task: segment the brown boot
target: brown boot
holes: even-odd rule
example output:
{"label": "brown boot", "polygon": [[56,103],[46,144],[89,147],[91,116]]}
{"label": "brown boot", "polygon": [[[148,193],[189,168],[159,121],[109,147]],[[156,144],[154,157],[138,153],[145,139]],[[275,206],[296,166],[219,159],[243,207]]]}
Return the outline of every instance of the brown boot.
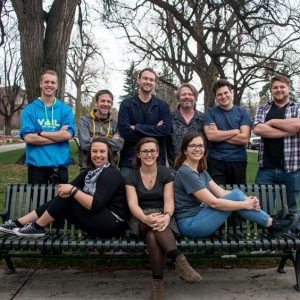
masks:
{"label": "brown boot", "polygon": [[184,255],[181,255],[176,258],[175,266],[178,273],[181,279],[182,279],[189,283],[193,283],[202,280],[202,279],[201,275],[194,270],[189,263]]}
{"label": "brown boot", "polygon": [[151,284],[151,291],[150,300],[162,300],[163,298],[163,293],[164,289],[163,280],[161,279],[153,279],[152,283]]}

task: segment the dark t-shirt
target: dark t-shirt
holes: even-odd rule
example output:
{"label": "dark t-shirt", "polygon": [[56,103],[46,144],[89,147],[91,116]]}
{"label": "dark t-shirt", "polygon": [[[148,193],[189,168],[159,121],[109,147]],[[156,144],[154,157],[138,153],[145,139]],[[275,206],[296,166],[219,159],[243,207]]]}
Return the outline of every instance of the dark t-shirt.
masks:
{"label": "dark t-shirt", "polygon": [[130,174],[126,178],[126,185],[135,186],[137,194],[139,206],[143,209],[154,208],[159,208],[164,207],[164,187],[166,183],[172,182],[174,178],[173,179],[172,171],[164,166],[158,165],[156,181],[152,189],[148,189],[144,186],[139,169],[133,169]]}
{"label": "dark t-shirt", "polygon": [[141,106],[144,118],[144,122],[147,118],[147,115],[151,105],[152,105],[152,97],[151,100],[147,102],[144,102],[139,99],[139,102]]}
{"label": "dark t-shirt", "polygon": [[[284,160],[284,138],[264,138],[264,144],[263,163],[263,167],[266,168],[283,168]],[[285,117],[285,113],[287,105],[286,105],[282,107],[278,106],[274,103],[269,111],[266,116],[265,121],[265,122],[272,119],[284,119]]]}
{"label": "dark t-shirt", "polygon": [[[227,110],[223,109],[219,106],[211,108],[205,113],[204,126],[206,126],[214,122],[219,130],[226,130],[239,129],[243,126],[251,126],[251,120],[249,114],[245,108],[235,105],[231,109]],[[247,161],[246,146],[241,144],[232,144],[225,141],[215,142],[209,141],[208,146],[209,152],[208,156],[214,159],[226,161],[235,162]]]}

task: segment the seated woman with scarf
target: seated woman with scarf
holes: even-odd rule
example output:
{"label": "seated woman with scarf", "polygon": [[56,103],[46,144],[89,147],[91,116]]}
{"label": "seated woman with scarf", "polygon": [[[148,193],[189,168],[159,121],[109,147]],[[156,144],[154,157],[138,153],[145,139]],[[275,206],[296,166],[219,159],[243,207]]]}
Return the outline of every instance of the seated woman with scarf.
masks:
{"label": "seated woman with scarf", "polygon": [[108,238],[118,235],[124,231],[127,227],[127,221],[129,217],[129,213],[125,193],[125,182],[123,178],[115,167],[114,162],[113,155],[106,138],[96,137],[91,142],[88,154],[87,161],[90,169],[80,173],[70,184],[59,184],[57,187],[58,191],[58,195],[51,200],[19,219],[9,220],[0,225],[0,231],[15,234],[19,236],[44,236],[46,233],[45,227],[55,220],[62,217],[66,218],[72,223],[93,237]]}

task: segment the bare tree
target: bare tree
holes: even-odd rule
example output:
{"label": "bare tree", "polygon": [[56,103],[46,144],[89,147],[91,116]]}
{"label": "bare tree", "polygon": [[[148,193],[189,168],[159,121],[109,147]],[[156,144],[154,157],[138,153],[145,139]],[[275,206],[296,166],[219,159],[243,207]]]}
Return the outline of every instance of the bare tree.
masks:
{"label": "bare tree", "polygon": [[43,1],[37,0],[29,0],[25,1],[11,0],[15,12],[18,20],[18,28],[20,33],[21,49],[21,54],[23,71],[28,100],[31,101],[40,93],[39,84],[39,79],[43,69],[53,69],[58,73],[59,81],[58,95],[61,99],[64,93],[66,70],[67,50],[68,52],[71,31],[73,27],[76,7],[81,1],[75,0],[64,1],[54,0],[50,6],[48,12],[43,9]]}
{"label": "bare tree", "polygon": [[201,81],[206,107],[214,105],[214,97],[211,90],[211,83],[219,77],[231,79],[235,89],[235,103],[239,104],[246,88],[267,80],[262,70],[274,66],[279,69],[285,68],[290,76],[300,73],[299,56],[299,48],[295,43],[300,39],[299,22],[299,9],[295,3],[283,0],[275,1],[264,0],[260,1],[237,1],[233,0],[221,1],[178,0],[174,1],[160,0],[147,0],[143,1],[136,1],[132,7],[125,1],[120,1],[115,13],[110,15],[115,24],[123,29],[130,43],[145,57],[151,57],[157,61],[163,61],[169,64],[181,82],[191,78],[196,73]]}
{"label": "bare tree", "polygon": [[23,106],[25,102],[25,91],[21,88],[22,80],[22,74],[20,56],[18,45],[17,37],[8,38],[8,36],[6,36],[3,47],[1,48],[2,56],[0,67],[1,71],[0,72],[0,90],[0,114],[4,119],[5,135],[11,135],[12,123],[12,119],[14,114],[20,110]]}
{"label": "bare tree", "polygon": [[243,95],[243,98],[241,102],[241,106],[245,107],[247,109],[252,120],[254,119],[257,109],[259,105],[258,93],[257,93],[253,90],[247,89]]}
{"label": "bare tree", "polygon": [[71,81],[74,85],[76,90],[76,95],[72,94],[71,92],[67,92],[66,95],[75,102],[75,119],[77,123],[82,115],[82,104],[83,96],[92,98],[95,92],[96,86],[95,82],[100,75],[99,66],[97,59],[102,57],[97,47],[92,43],[91,39],[85,33],[82,40],[77,36],[71,44],[67,61],[67,75]]}
{"label": "bare tree", "polygon": [[6,8],[6,4],[7,0],[3,0],[1,1],[0,2],[0,45],[1,47],[4,43],[5,33],[5,26],[3,22],[4,18],[7,17]]}

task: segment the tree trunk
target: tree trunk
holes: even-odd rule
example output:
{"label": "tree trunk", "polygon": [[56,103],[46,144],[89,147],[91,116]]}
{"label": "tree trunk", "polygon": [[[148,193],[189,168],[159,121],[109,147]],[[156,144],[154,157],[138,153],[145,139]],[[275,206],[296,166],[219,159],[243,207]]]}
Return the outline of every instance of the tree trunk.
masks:
{"label": "tree trunk", "polygon": [[10,136],[11,134],[11,130],[12,130],[11,126],[12,116],[5,116],[4,120],[5,124],[4,127],[5,125],[4,135],[6,135]]}
{"label": "tree trunk", "polygon": [[202,67],[200,67],[204,65],[202,63],[199,68],[197,68],[196,72],[200,78],[204,92],[204,108],[205,112],[208,108],[215,106],[215,98],[212,89],[212,83],[216,80],[218,79],[218,72],[216,68],[213,64],[206,66],[206,68]]}
{"label": "tree trunk", "polygon": [[11,0],[18,19],[18,26],[20,34],[20,44],[22,64],[23,73],[27,94],[27,98],[29,102],[33,100],[36,97],[40,95],[39,80],[42,70],[42,66],[44,54],[43,42],[44,26],[44,21],[42,1],[38,0],[26,0],[28,1]]}
{"label": "tree trunk", "polygon": [[75,116],[75,120],[76,124],[78,124],[80,117],[81,119],[82,111],[82,107],[81,100],[82,94],[81,89],[82,85],[81,84],[77,84],[79,85],[76,85],[76,91],[77,89],[76,96],[76,101]]}
{"label": "tree trunk", "polygon": [[35,98],[40,95],[39,81],[42,70],[49,69],[55,70],[58,74],[59,82],[59,87],[57,92],[57,96],[62,99],[64,94],[66,71],[66,59],[69,46],[71,31],[74,23],[75,9],[80,0],[70,0],[66,1],[54,0],[48,15],[43,10],[42,1],[38,0],[28,0],[24,1],[16,0],[11,0],[18,19],[18,25],[20,33],[21,49],[21,55],[24,78],[28,101],[30,102]]}
{"label": "tree trunk", "polygon": [[49,13],[45,35],[44,48],[44,53],[43,69],[54,69],[58,74],[59,81],[59,85],[57,95],[60,99],[64,98],[65,83],[66,75],[67,53],[69,48],[71,32],[74,24],[74,19],[76,8],[80,1],[78,0],[69,0],[67,1],[55,0],[52,5],[51,9]]}

